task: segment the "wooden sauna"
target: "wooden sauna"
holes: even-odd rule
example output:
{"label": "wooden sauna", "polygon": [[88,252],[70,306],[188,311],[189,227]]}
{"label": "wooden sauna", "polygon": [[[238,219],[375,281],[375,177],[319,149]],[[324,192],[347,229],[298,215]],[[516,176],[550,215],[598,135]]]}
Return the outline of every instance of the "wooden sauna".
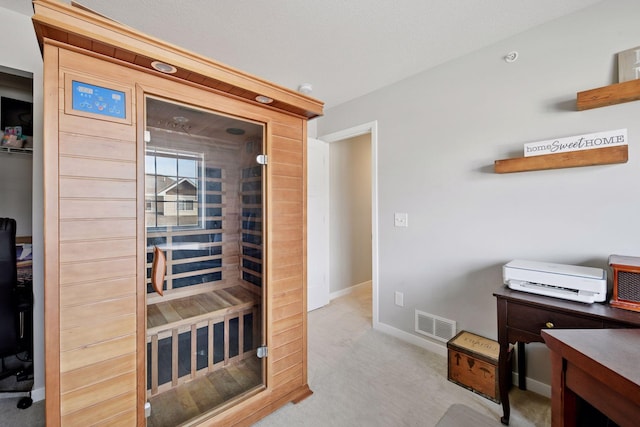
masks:
{"label": "wooden sauna", "polygon": [[312,394],[307,384],[306,289],[306,121],[323,113],[321,102],[147,36],[84,9],[50,0],[36,0],[33,21],[44,59],[44,124],[46,417],[48,426],[125,425],[249,425],[288,402],[296,402]]}

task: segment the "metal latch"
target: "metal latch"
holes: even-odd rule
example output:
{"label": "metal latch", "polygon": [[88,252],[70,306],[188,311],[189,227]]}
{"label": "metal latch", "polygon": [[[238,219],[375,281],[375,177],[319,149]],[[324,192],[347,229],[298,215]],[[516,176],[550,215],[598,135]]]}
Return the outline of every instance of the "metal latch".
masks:
{"label": "metal latch", "polygon": [[268,350],[267,346],[261,346],[257,348],[257,357],[261,359],[264,358],[266,358],[268,355]]}
{"label": "metal latch", "polygon": [[261,154],[256,157],[256,159],[257,163],[261,165],[267,165],[268,160],[268,156],[264,154]]}

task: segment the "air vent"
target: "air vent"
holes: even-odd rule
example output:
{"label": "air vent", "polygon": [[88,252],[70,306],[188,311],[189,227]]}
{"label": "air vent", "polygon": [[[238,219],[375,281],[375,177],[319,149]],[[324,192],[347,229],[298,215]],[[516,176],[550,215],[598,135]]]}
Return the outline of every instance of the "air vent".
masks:
{"label": "air vent", "polygon": [[442,341],[447,342],[456,335],[456,322],[452,320],[447,319],[417,310],[415,312],[415,331],[423,335]]}

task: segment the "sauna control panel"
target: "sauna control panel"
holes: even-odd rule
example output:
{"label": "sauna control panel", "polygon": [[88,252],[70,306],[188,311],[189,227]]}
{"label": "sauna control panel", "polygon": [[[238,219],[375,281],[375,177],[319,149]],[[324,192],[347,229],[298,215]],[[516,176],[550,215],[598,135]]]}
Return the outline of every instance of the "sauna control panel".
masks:
{"label": "sauna control panel", "polygon": [[124,92],[85,83],[73,80],[72,85],[72,107],[74,110],[118,118],[125,118],[125,94]]}

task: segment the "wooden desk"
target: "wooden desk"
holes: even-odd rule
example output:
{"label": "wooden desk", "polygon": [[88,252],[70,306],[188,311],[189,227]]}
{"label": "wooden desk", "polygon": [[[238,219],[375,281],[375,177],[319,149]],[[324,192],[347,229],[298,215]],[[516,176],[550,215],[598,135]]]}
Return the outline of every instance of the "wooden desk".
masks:
{"label": "wooden desk", "polygon": [[511,290],[503,287],[493,294],[497,299],[498,341],[500,346],[498,368],[500,395],[503,408],[503,416],[500,421],[507,426],[509,422],[510,408],[508,395],[509,379],[511,373],[508,369],[508,356],[509,344],[518,343],[518,361],[519,387],[525,390],[526,368],[524,344],[532,342],[544,342],[540,332],[544,329],[585,329],[640,328],[640,313],[614,308],[605,303],[587,304]]}
{"label": "wooden desk", "polygon": [[577,416],[577,397],[579,396],[621,427],[637,426],[640,419],[640,373],[638,369],[640,341],[640,329],[602,329],[600,330],[550,330],[542,331],[541,335],[551,351],[552,375],[552,427],[575,427]]}

